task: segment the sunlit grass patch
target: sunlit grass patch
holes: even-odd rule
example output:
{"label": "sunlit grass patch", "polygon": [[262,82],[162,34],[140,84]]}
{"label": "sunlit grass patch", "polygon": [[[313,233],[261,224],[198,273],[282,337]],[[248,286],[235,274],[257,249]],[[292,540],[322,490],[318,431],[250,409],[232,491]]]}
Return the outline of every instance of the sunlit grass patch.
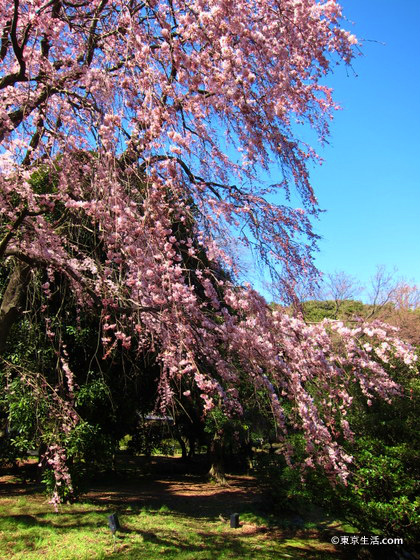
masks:
{"label": "sunlit grass patch", "polygon": [[305,530],[300,530],[296,536],[286,535],[280,527],[274,528],[266,517],[250,512],[241,512],[241,526],[237,529],[230,528],[229,520],[222,517],[206,518],[196,517],[173,511],[166,504],[153,508],[147,506],[139,507],[132,505],[122,506],[117,510],[122,530],[113,538],[107,524],[109,514],[116,511],[105,506],[85,503],[62,506],[59,514],[53,512],[44,496],[36,495],[14,498],[0,498],[0,560],[71,560],[132,559],[156,560],[162,556],[170,560],[227,560],[238,558],[245,560],[258,557],[259,560],[285,559],[336,560],[340,556],[330,543],[324,540],[313,530],[305,534]]}

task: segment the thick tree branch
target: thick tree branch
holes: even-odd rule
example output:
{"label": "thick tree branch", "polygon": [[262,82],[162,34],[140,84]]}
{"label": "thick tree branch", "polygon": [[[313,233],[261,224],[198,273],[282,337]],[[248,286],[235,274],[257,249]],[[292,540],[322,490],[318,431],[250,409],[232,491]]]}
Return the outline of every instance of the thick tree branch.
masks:
{"label": "thick tree branch", "polygon": [[89,31],[88,41],[86,51],[85,64],[89,66],[92,62],[94,53],[96,46],[98,38],[96,31],[99,20],[99,17],[109,0],[102,0],[95,11],[95,13]]}
{"label": "thick tree branch", "polygon": [[[43,104],[51,95],[57,91],[56,89],[46,86],[41,92],[38,97],[29,102],[25,105],[14,111],[8,115],[14,129],[16,129],[23,121],[26,118],[37,108]],[[8,130],[5,126],[2,131],[0,129],[0,142],[4,140]]]}
{"label": "thick tree branch", "polygon": [[8,49],[11,43],[10,41],[9,34],[11,29],[12,21],[13,20],[8,20],[10,21],[7,21],[2,34],[1,38],[0,55],[0,59],[3,61],[7,55]]}
{"label": "thick tree branch", "polygon": [[31,161],[31,156],[33,152],[37,148],[45,130],[43,117],[39,117],[37,128],[29,144],[29,147],[26,154],[24,159],[21,165],[25,167],[30,165]]}
{"label": "thick tree branch", "polygon": [[26,63],[23,56],[23,48],[27,40],[30,28],[29,26],[26,28],[23,40],[21,45],[19,45],[17,37],[17,29],[19,5],[19,0],[14,0],[14,13],[10,28],[10,43],[7,38],[8,29],[7,25],[3,31],[2,42],[2,54],[6,55],[7,51],[8,45],[11,44],[19,66],[19,71],[10,74],[4,77],[0,82],[0,89],[3,89],[8,86],[13,85],[17,82],[29,81],[25,74],[26,72]]}
{"label": "thick tree branch", "polygon": [[0,260],[2,259],[6,251],[9,242],[15,233],[29,213],[27,209],[25,208],[18,217],[12,225],[7,233],[0,243]]}
{"label": "thick tree branch", "polygon": [[[99,295],[91,288],[86,284],[86,278],[82,278],[69,267],[59,266],[56,271],[66,276],[67,276],[79,284],[88,295],[89,295],[97,309],[103,309],[103,304]],[[117,305],[111,305],[110,308],[114,313],[128,315],[135,313],[158,313],[167,308],[169,305],[153,306],[142,306],[132,301],[132,304],[125,306]],[[13,257],[25,265],[30,269],[39,268],[44,268],[48,266],[53,266],[53,262],[37,258],[33,258],[18,250],[10,249],[12,250],[6,250],[4,256],[9,257]]]}
{"label": "thick tree branch", "polygon": [[21,314],[23,302],[25,298],[26,290],[29,280],[31,267],[21,262],[17,262],[11,275],[1,302],[0,311],[0,355],[3,353],[10,330]]}

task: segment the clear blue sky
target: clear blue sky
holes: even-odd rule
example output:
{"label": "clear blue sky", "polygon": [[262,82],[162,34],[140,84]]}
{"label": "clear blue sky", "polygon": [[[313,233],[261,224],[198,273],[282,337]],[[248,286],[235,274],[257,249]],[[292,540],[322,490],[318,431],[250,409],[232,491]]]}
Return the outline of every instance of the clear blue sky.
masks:
{"label": "clear blue sky", "polygon": [[353,66],[356,75],[340,65],[329,81],[335,92],[335,98],[343,108],[336,116],[332,126],[330,144],[321,152],[326,162],[322,167],[313,171],[312,180],[321,207],[327,210],[316,225],[316,230],[323,238],[319,245],[320,251],[316,258],[317,267],[324,272],[343,270],[365,282],[373,275],[377,264],[384,264],[390,268],[397,267],[401,275],[420,283],[420,0],[342,0],[343,12],[354,23],[350,28],[362,41],[362,55],[355,59]]}
{"label": "clear blue sky", "polygon": [[[366,285],[375,272],[377,265],[385,265],[391,270],[396,267],[400,275],[420,285],[420,0],[342,0],[343,14],[350,20],[346,26],[362,41],[361,54],[354,61],[352,70],[340,65],[325,83],[334,88],[335,98],[343,109],[335,114],[329,145],[318,151],[326,162],[311,172],[312,183],[320,205],[326,211],[315,224],[315,231],[322,236],[315,262],[322,272],[346,271]],[[253,285],[270,299],[258,280]]]}

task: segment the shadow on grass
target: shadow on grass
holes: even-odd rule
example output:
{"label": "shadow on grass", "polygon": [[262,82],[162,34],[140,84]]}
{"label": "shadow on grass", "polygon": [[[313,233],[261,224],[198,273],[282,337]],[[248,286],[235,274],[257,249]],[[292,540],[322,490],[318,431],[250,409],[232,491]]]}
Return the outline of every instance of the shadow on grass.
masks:
{"label": "shadow on grass", "polygon": [[24,482],[11,480],[6,482],[0,481],[0,497],[7,497],[28,495],[32,495],[37,494],[42,492],[44,488],[42,484],[34,483],[28,483]]}
{"label": "shadow on grass", "polygon": [[[69,531],[77,531],[83,528],[95,528],[107,526],[107,513],[102,510],[88,510],[84,512],[80,510],[76,512],[67,512],[62,514],[48,513],[37,513],[32,515],[26,514],[18,514],[0,515],[0,530],[3,524],[8,525],[14,525],[16,529],[36,527],[45,528],[61,529]],[[83,520],[83,516],[98,515],[102,517],[94,520],[90,519]]]}
{"label": "shadow on grass", "polygon": [[[193,535],[164,527],[156,530],[124,527],[124,514],[131,517],[142,514],[142,510],[133,510],[125,511],[121,508],[117,511],[121,516],[122,529],[117,533],[115,551],[109,553],[106,557],[118,559],[158,558],[159,554],[170,558],[192,560],[198,559],[209,560],[223,558],[257,558],[261,560],[271,560],[271,558],[321,560],[394,560],[401,557],[395,555],[395,547],[375,547],[371,550],[367,547],[353,546],[331,547],[331,536],[340,536],[348,533],[329,527],[309,530],[291,526],[279,520],[277,527],[257,526],[253,525],[251,532],[224,530],[220,533],[193,530]],[[59,530],[64,534],[76,533],[82,529],[89,529],[95,536],[95,530],[107,527],[107,513],[103,509],[69,512],[54,516],[50,513],[32,515],[24,514],[0,516],[0,530],[11,532],[12,526],[15,531],[33,528]],[[20,544],[29,550],[33,548],[36,536],[23,533],[19,535]],[[173,512],[148,511],[160,518],[173,517]],[[84,515],[100,515],[97,519],[83,520]],[[136,541],[138,536],[142,537],[141,542]],[[245,529],[247,523],[240,525]]]}
{"label": "shadow on grass", "polygon": [[120,536],[117,541],[116,551],[109,555],[110,558],[121,559],[131,559],[146,558],[145,551],[150,550],[150,544],[161,548],[161,553],[167,557],[210,560],[224,558],[257,558],[261,560],[270,560],[274,558],[290,558],[294,560],[304,558],[310,560],[334,560],[346,558],[334,549],[320,550],[318,546],[307,543],[288,546],[289,539],[280,539],[276,542],[261,540],[258,546],[247,542],[247,535],[239,533],[235,534],[218,534],[201,532],[196,534],[202,539],[200,543],[189,542],[181,535],[175,534],[171,537],[163,537],[150,531],[137,531],[143,538],[143,543],[133,543],[129,549],[118,550],[124,548],[123,543],[124,536]]}
{"label": "shadow on grass", "polygon": [[[82,498],[83,503],[75,509],[65,508],[61,515],[56,515],[52,512],[32,513],[30,507],[33,499],[28,500],[28,509],[22,503],[21,514],[11,514],[3,509],[4,515],[0,515],[0,530],[5,529],[11,536],[20,529],[34,529],[58,530],[64,534],[72,534],[82,529],[95,535],[95,531],[107,528],[107,515],[115,512],[119,514],[123,530],[117,535],[115,551],[106,557],[120,559],[157,558],[162,554],[170,559],[205,560],[232,558],[257,558],[261,560],[269,560],[273,558],[318,560],[395,558],[388,547],[381,556],[371,554],[365,549],[367,556],[361,556],[357,547],[338,547],[334,550],[331,544],[331,537],[347,534],[337,526],[332,526],[330,520],[321,514],[310,519],[309,515],[301,516],[285,511],[270,516],[252,478],[243,476],[228,476],[228,486],[211,485],[203,473],[181,473],[178,460],[169,459],[161,464],[154,476],[138,476],[133,473],[138,464],[133,460],[126,477],[119,476],[99,479],[89,493]],[[35,484],[22,484],[8,477],[0,483],[0,497],[19,497],[35,494],[40,491],[40,486]],[[124,528],[124,517],[140,516],[142,512],[158,516],[161,522],[168,515],[168,526],[154,530],[138,528]],[[193,535],[185,534],[170,529],[169,517],[199,519],[199,531],[191,529]],[[253,525],[252,533],[227,530],[231,513],[240,513],[242,523]],[[220,519],[225,525],[220,527],[221,532],[205,532],[206,523]],[[37,536],[23,536],[29,550]]]}
{"label": "shadow on grass", "polygon": [[210,485],[207,478],[202,475],[177,475],[162,477],[159,481],[152,477],[143,477],[136,480],[117,481],[114,486],[108,484],[101,484],[94,487],[83,497],[83,501],[96,505],[119,508],[136,507],[146,507],[157,511],[163,504],[173,512],[188,516],[211,519],[220,515],[229,516],[233,513],[248,510],[250,506],[261,502],[261,497],[255,488],[255,484],[252,480],[245,477],[228,477],[228,486]]}

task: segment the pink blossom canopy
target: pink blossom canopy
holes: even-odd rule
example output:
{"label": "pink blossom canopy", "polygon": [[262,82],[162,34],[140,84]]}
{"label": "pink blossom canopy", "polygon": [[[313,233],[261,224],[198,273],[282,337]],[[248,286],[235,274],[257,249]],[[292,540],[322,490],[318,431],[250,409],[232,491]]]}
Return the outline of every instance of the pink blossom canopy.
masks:
{"label": "pink blossom canopy", "polygon": [[[408,349],[378,327],[347,330],[342,326],[308,325],[279,311],[273,313],[251,287],[238,288],[222,270],[236,270],[232,239],[253,249],[264,262],[280,269],[280,277],[297,280],[304,274],[315,274],[310,257],[314,237],[308,217],[318,212],[308,175],[308,163],[317,158],[315,152],[296,137],[299,123],[308,123],[324,141],[335,104],[323,78],[337,61],[350,62],[356,38],[340,27],[341,8],[335,0],[143,0],[13,0],[0,4],[1,59],[0,90],[0,233],[0,259],[14,258],[36,269],[47,268],[50,280],[42,286],[46,295],[57,277],[66,278],[80,306],[100,307],[103,319],[102,343],[110,350],[118,344],[128,348],[135,337],[139,349],[154,348],[161,364],[160,397],[162,406],[169,404],[178,381],[187,377],[197,385],[208,410],[219,399],[229,411],[240,411],[237,387],[243,377],[267,394],[282,437],[289,426],[303,430],[307,438],[307,452],[328,470],[345,478],[347,457],[335,442],[339,433],[351,433],[344,417],[351,401],[349,385],[355,379],[368,397],[375,393],[388,397],[397,391],[380,364],[394,354],[410,362]],[[303,209],[273,203],[272,192],[293,190],[298,191]],[[275,163],[280,173],[269,189],[258,181],[258,174]],[[34,188],[34,173],[49,175],[46,188]],[[72,393],[72,375],[64,356],[61,364]],[[283,399],[293,404],[294,413],[286,417]],[[79,232],[88,231],[90,242],[85,244]],[[58,461],[61,452],[51,451],[51,462]],[[376,341],[369,347],[362,345],[362,337]],[[337,332],[343,341],[337,347]]]}

